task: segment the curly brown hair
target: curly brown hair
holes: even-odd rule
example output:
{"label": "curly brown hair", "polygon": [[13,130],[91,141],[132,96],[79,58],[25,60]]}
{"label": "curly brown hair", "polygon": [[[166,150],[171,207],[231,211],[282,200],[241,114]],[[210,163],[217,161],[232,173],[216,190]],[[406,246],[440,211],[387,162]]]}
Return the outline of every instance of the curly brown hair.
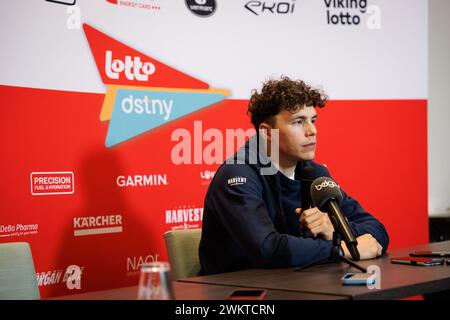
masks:
{"label": "curly brown hair", "polygon": [[280,80],[269,80],[264,83],[260,93],[258,93],[256,89],[252,90],[252,95],[249,102],[247,113],[251,118],[252,123],[257,131],[261,122],[268,122],[273,125],[273,117],[283,110],[292,112],[296,112],[305,106],[324,107],[328,99],[327,95],[322,91],[311,87],[301,80],[292,80],[286,76],[282,76]]}

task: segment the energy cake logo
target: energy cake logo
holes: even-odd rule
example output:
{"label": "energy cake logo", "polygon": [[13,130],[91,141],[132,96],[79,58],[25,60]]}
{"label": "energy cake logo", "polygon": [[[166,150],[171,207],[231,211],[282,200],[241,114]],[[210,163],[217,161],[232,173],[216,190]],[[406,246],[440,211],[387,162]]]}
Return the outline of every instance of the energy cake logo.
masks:
{"label": "energy cake logo", "polygon": [[223,100],[230,92],[226,90],[210,88],[208,84],[185,74],[133,49],[84,23],[83,27],[103,83],[108,85],[100,116],[100,121],[109,121],[109,126],[105,143],[106,147],[111,147],[179,118]]}
{"label": "energy cake logo", "polygon": [[74,194],[74,172],[33,172],[30,174],[31,186],[31,194],[35,196],[43,195]]}
{"label": "energy cake logo", "polygon": [[181,229],[185,229],[200,228],[200,223],[203,218],[203,213],[204,207],[186,206],[180,206],[173,209],[169,209],[165,211],[166,223],[168,225],[174,225],[170,228],[173,230]]}
{"label": "energy cake logo", "polygon": [[160,5],[158,0],[106,0],[108,3],[121,6],[133,8],[150,10],[155,11],[160,11],[161,9]]}

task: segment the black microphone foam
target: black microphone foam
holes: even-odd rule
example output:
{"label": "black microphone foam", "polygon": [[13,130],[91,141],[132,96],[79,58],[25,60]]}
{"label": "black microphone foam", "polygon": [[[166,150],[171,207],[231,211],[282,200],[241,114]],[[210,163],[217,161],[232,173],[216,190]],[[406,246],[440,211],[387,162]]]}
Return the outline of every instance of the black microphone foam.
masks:
{"label": "black microphone foam", "polygon": [[322,212],[326,203],[330,200],[336,200],[338,205],[341,206],[343,201],[343,197],[340,188],[338,184],[330,178],[326,177],[321,177],[314,180],[312,184],[310,189],[311,197],[315,206],[319,208]]}
{"label": "black microphone foam", "polygon": [[306,164],[300,169],[299,178],[302,182],[303,181],[311,183],[316,179],[320,177],[328,177],[329,175],[328,170],[323,166],[313,166],[309,164]]}
{"label": "black microphone foam", "polygon": [[311,185],[314,180],[320,177],[329,176],[328,170],[323,166],[312,166],[309,162],[305,162],[301,168],[298,176],[302,186],[302,194],[301,201],[303,209],[307,209],[313,206],[313,203],[310,192]]}

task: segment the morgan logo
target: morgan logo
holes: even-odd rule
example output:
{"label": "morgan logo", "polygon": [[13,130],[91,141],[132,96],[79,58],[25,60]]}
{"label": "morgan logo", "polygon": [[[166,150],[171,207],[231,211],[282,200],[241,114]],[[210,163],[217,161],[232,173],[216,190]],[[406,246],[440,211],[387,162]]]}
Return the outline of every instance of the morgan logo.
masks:
{"label": "morgan logo", "polygon": [[74,172],[33,172],[30,174],[31,186],[31,194],[35,196],[42,195],[72,194],[74,193]]}
{"label": "morgan logo", "polygon": [[105,72],[107,76],[111,79],[119,79],[119,74],[125,72],[126,79],[133,81],[133,80],[142,81],[148,81],[148,76],[153,74],[156,70],[155,65],[150,62],[142,62],[139,56],[130,57],[129,55],[125,56],[125,62],[120,59],[112,59],[112,51],[107,50],[105,58]]}
{"label": "morgan logo", "polygon": [[324,188],[339,188],[339,186],[336,182],[327,180],[325,181],[324,181],[320,184],[314,186],[318,192]]}

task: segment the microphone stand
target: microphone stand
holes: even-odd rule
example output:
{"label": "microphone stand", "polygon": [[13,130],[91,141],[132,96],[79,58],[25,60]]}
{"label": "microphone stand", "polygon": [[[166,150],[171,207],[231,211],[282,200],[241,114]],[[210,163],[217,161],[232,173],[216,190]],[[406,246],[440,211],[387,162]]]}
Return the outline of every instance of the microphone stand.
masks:
{"label": "microphone stand", "polygon": [[324,259],[317,262],[311,263],[304,266],[301,266],[294,269],[295,272],[303,270],[316,264],[319,264],[323,262],[327,261],[331,258],[341,260],[339,261],[344,262],[353,267],[365,273],[367,273],[367,269],[354,262],[347,258],[342,254],[343,252],[341,245],[341,236],[339,232],[333,231],[333,239],[332,241],[333,245],[330,256],[329,257]]}
{"label": "microphone stand", "polygon": [[339,233],[335,231],[333,233],[333,247],[331,251],[331,258],[336,258],[338,259],[342,262],[344,262],[353,267],[365,273],[367,273],[367,269],[354,262],[346,257],[341,253],[343,253],[341,245],[341,237]]}

